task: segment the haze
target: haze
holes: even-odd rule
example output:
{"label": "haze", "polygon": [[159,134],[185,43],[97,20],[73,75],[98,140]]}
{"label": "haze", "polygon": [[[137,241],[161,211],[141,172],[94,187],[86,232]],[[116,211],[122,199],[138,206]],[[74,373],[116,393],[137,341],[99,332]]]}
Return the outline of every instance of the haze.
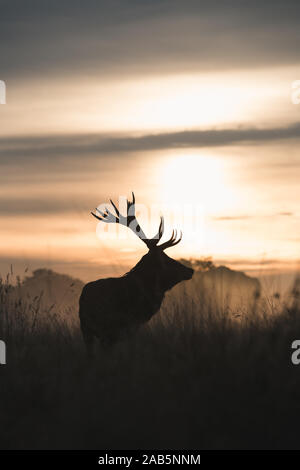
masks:
{"label": "haze", "polygon": [[[300,229],[300,163],[299,156],[300,106],[292,103],[292,85],[299,77],[299,3],[291,1],[277,3],[273,1],[257,6],[240,2],[152,1],[95,1],[79,2],[55,1],[44,3],[11,1],[0,1],[0,79],[6,82],[8,104],[0,106],[0,222],[1,226],[0,271],[4,275],[12,264],[20,274],[26,268],[46,267],[78,276],[86,280],[105,274],[120,274],[135,263],[145,251],[141,242],[133,236],[96,236],[97,223],[89,214],[97,205],[135,192],[138,203],[159,208],[157,215],[149,220],[140,213],[150,235],[158,228],[160,210],[166,214],[166,237],[175,226],[183,231],[183,240],[172,252],[172,257],[192,257],[211,256],[217,261],[254,273],[265,269],[283,272],[296,270],[299,257]],[[196,209],[183,221],[182,216],[187,207]]]}

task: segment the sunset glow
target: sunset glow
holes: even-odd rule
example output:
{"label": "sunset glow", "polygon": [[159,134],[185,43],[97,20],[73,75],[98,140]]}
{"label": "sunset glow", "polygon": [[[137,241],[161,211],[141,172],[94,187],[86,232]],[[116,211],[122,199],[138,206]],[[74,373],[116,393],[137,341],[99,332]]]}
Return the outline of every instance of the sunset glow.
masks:
{"label": "sunset glow", "polygon": [[[3,272],[7,269],[11,258],[19,269],[41,263],[59,268],[63,263],[70,265],[74,273],[89,279],[89,264],[99,259],[98,270],[117,256],[120,271],[143,252],[143,247],[129,235],[126,239],[96,237],[96,226],[90,215],[91,209],[114,198],[129,196],[133,189],[141,205],[157,208],[155,215],[141,218],[150,233],[156,230],[160,211],[166,214],[166,228],[170,233],[174,225],[185,233],[182,244],[174,249],[178,256],[211,256],[234,263],[241,258],[248,269],[263,256],[270,259],[274,268],[282,265],[282,259],[288,268],[299,258],[299,180],[298,135],[299,107],[291,102],[292,83],[298,78],[299,64],[295,57],[285,63],[281,57],[270,62],[266,51],[263,62],[258,60],[249,40],[247,44],[249,59],[245,64],[240,58],[245,56],[243,45],[233,41],[234,34],[226,32],[224,46],[229,51],[221,53],[223,37],[216,44],[201,19],[201,26],[191,17],[183,21],[189,53],[184,56],[180,48],[172,47],[174,18],[148,18],[134,26],[138,35],[143,31],[149,48],[146,58],[132,42],[131,29],[125,25],[119,30],[125,44],[133,46],[127,50],[128,62],[122,62],[122,40],[118,47],[110,37],[107,42],[116,53],[113,63],[105,54],[106,39],[98,44],[102,54],[94,63],[95,54],[88,59],[86,52],[96,40],[87,32],[83,40],[88,46],[83,53],[80,46],[74,62],[36,74],[33,67],[24,66],[16,73],[7,66],[7,104],[1,107],[1,178],[0,192],[2,237],[0,252],[0,265]],[[30,55],[41,54],[38,45],[30,43]],[[194,212],[184,218],[185,206],[194,206]],[[166,42],[156,42],[152,31],[157,31]],[[205,52],[206,44],[211,44],[213,61]],[[66,36],[66,48],[71,47],[70,32]],[[227,64],[222,61],[224,56],[233,60]],[[86,64],[86,68],[80,68],[79,61]],[[130,56],[135,51],[138,58]]]}

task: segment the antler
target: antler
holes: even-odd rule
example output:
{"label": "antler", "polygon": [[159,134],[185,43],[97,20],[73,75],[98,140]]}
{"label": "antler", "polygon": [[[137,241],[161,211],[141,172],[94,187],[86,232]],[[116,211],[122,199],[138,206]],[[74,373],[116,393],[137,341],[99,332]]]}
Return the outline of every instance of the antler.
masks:
{"label": "antler", "polygon": [[169,240],[156,247],[159,248],[162,250],[164,250],[170,247],[177,245],[182,239],[182,232],[180,232],[180,236],[178,240],[177,237],[177,231],[175,230],[173,230],[171,237]]}
{"label": "antler", "polygon": [[158,243],[162,237],[164,230],[164,220],[162,216],[161,218],[158,232],[152,239],[148,239],[142,229],[137,220],[135,213],[135,197],[132,191],[132,201],[127,200],[127,215],[125,216],[122,215],[112,200],[110,200],[115,212],[115,215],[107,209],[103,212],[96,208],[96,212],[97,212],[101,215],[99,216],[92,212],[91,213],[94,217],[103,222],[110,223],[118,223],[125,226],[129,228],[146,244],[149,249],[154,248]]}

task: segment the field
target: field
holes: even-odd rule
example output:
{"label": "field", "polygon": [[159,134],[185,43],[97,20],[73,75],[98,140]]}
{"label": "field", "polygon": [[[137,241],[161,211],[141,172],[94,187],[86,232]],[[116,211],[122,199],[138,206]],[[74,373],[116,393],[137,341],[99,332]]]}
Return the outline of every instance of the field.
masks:
{"label": "field", "polygon": [[183,295],[180,302],[166,302],[158,315],[136,335],[121,342],[110,350],[99,350],[93,364],[87,360],[76,317],[68,318],[55,314],[55,307],[44,310],[40,296],[18,298],[8,279],[0,286],[0,338],[5,340],[7,345],[7,365],[0,367],[1,386],[0,391],[0,445],[2,449],[241,449],[299,449],[298,426],[300,419],[300,368],[291,363],[291,342],[300,337],[300,312],[295,298],[293,306],[282,305],[279,311],[270,312],[254,304],[250,311],[232,314]]}

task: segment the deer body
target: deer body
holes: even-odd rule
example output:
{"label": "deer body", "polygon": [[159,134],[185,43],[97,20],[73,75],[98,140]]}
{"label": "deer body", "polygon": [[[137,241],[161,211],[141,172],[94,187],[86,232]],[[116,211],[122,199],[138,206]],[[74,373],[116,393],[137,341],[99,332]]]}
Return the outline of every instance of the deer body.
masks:
{"label": "deer body", "polygon": [[126,275],[124,277],[103,279],[89,283],[84,287],[80,299],[80,319],[82,332],[90,348],[93,336],[99,338],[103,344],[109,344],[114,342],[120,338],[125,334],[135,329],[149,320],[160,308],[163,298],[163,292],[155,293],[152,289],[148,290],[134,276]]}
{"label": "deer body", "polygon": [[[153,315],[159,311],[165,292],[181,281],[191,279],[194,271],[166,255],[163,250],[178,243],[181,239],[177,240],[174,230],[170,240],[161,245],[157,245],[163,234],[163,218],[160,224],[159,231],[155,239],[146,239],[142,231],[137,229],[139,226],[133,213],[130,220],[135,222],[134,229],[140,238],[145,242],[149,249],[148,253],[144,255],[134,268],[122,277],[102,279],[88,283],[84,287],[79,301],[80,307],[79,314],[82,333],[87,347],[88,354],[92,356],[94,339],[98,338],[105,345],[112,344],[125,334],[134,330],[144,323],[150,320]],[[112,202],[118,217],[114,216],[108,211],[101,213],[101,217],[93,214],[98,219],[106,222],[113,217],[120,223],[120,219],[124,221],[121,217],[116,207]],[[128,214],[133,205],[134,211],[134,195],[132,203],[128,202]]]}

